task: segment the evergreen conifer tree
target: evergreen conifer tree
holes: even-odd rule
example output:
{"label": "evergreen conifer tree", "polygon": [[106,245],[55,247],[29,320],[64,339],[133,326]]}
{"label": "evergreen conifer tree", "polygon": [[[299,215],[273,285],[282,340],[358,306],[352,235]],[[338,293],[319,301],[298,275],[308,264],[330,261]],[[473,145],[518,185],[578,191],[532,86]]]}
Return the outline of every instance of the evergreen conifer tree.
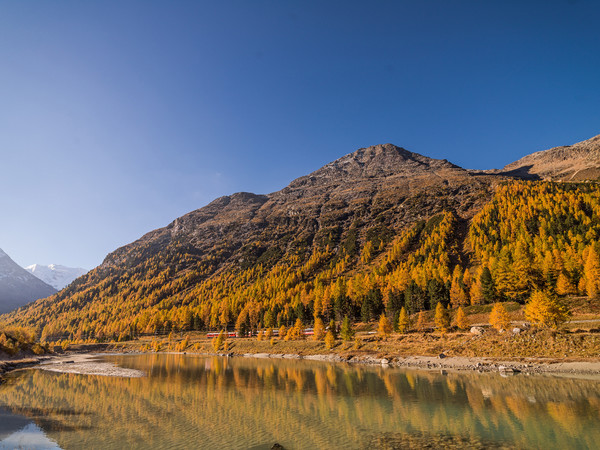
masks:
{"label": "evergreen conifer tree", "polygon": [[342,323],[340,331],[340,335],[343,340],[348,341],[352,340],[354,336],[354,331],[350,322],[350,319],[346,316],[345,316]]}

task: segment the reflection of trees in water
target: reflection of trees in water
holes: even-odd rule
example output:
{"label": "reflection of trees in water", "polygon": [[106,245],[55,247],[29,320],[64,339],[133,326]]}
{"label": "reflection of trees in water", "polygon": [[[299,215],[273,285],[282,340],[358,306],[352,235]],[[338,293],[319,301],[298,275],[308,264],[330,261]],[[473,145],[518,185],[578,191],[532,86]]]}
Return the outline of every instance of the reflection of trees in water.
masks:
{"label": "reflection of trees in water", "polygon": [[[576,439],[581,439],[580,446],[593,447],[600,438],[600,431],[595,426],[599,418],[600,395],[597,383],[583,380],[519,376],[508,378],[492,375],[418,372],[290,360],[202,358],[173,355],[146,355],[138,357],[116,357],[128,366],[146,371],[150,376],[139,379],[127,379],[47,373],[39,371],[17,375],[0,390],[0,403],[36,420],[57,442],[64,447],[97,446],[119,448],[126,442],[138,447],[149,441],[164,446],[178,442],[197,442],[206,448],[237,447],[278,442],[295,447],[327,448],[345,443],[352,447],[362,447],[383,434],[448,436],[459,435],[461,439],[500,441],[522,447],[573,447]],[[92,426],[93,433],[85,432]]]}

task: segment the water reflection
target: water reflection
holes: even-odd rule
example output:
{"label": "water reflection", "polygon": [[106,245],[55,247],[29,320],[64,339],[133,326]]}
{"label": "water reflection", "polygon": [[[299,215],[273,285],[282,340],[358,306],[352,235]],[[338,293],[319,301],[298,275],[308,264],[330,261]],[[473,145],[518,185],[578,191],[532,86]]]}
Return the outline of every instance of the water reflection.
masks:
{"label": "water reflection", "polygon": [[595,381],[520,376],[504,378],[496,374],[446,374],[289,360],[208,358],[178,355],[111,356],[115,363],[145,371],[148,378],[126,379],[32,371],[16,374],[0,390],[0,405],[32,420],[63,448],[120,448],[163,447],[174,446],[188,448],[270,448],[275,441],[289,448],[413,448],[427,444],[439,447],[593,448],[600,439],[600,389]]}
{"label": "water reflection", "polygon": [[36,425],[32,420],[24,416],[12,413],[3,408],[0,408],[0,450],[21,448],[19,449],[56,449],[60,450],[56,443],[51,441],[46,435],[43,430]]}

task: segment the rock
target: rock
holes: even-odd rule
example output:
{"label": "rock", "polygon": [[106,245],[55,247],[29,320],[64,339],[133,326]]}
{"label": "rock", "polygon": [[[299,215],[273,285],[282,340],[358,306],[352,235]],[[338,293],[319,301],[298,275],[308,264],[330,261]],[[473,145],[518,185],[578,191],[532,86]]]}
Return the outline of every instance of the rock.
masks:
{"label": "rock", "polygon": [[515,335],[520,334],[523,330],[520,328],[516,327],[512,329],[512,333]]}
{"label": "rock", "polygon": [[271,450],[284,450],[284,447],[277,443],[275,443],[271,448]]}
{"label": "rock", "polygon": [[382,359],[381,360],[381,365],[389,365],[389,361],[390,362],[388,359],[384,358]]}
{"label": "rock", "polygon": [[513,367],[501,365],[498,366],[498,371],[504,374],[513,374],[518,373],[521,371],[520,370]]}
{"label": "rock", "polygon": [[447,357],[444,353],[440,353],[438,356],[439,359],[443,359]]}
{"label": "rock", "polygon": [[471,327],[470,332],[475,335],[481,335],[485,332],[484,331],[483,327],[479,327],[475,326],[473,327]]}

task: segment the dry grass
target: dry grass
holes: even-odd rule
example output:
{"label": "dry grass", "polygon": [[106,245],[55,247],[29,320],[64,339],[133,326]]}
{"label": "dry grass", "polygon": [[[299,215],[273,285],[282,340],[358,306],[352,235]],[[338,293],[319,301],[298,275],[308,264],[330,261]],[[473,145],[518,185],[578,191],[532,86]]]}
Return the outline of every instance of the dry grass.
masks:
{"label": "dry grass", "polygon": [[[237,354],[256,353],[313,355],[335,353],[343,356],[372,355],[380,357],[435,356],[444,353],[449,356],[488,357],[517,359],[522,358],[560,358],[579,359],[600,358],[600,333],[585,331],[571,332],[567,330],[559,331],[532,329],[517,335],[510,333],[499,334],[489,327],[480,337],[467,332],[453,332],[442,334],[435,332],[399,334],[393,334],[386,340],[379,340],[375,336],[364,333],[359,333],[354,341],[345,341],[337,340],[333,349],[327,349],[323,341],[303,340],[291,340],[287,341],[274,338],[272,342],[255,338],[227,339],[227,351]],[[185,351],[189,353],[214,353],[211,341],[198,332],[189,335],[189,344]],[[152,351],[152,339],[138,340],[115,344],[115,349]],[[185,338],[181,336],[171,341],[161,341],[160,351],[176,351],[178,344]]]}
{"label": "dry grass", "polygon": [[[343,356],[374,355],[381,357],[408,356],[436,356],[443,352],[450,356],[513,358],[559,358],[579,359],[600,358],[600,300],[591,301],[583,297],[573,297],[568,300],[574,322],[565,324],[559,331],[530,329],[515,335],[509,332],[501,334],[487,326],[492,305],[479,305],[464,307],[471,325],[485,325],[484,335],[479,336],[455,328],[444,334],[434,331],[434,311],[425,312],[427,332],[394,333],[386,340],[380,340],[372,334],[376,328],[376,323],[356,324],[356,340],[345,342],[338,339],[333,349],[327,349],[324,342],[310,339],[286,341],[278,338],[260,341],[255,338],[227,339],[227,351],[222,347],[219,352],[233,352],[237,354],[256,353],[314,355],[335,353]],[[184,351],[191,353],[215,353],[210,341],[205,333],[193,332],[173,336],[170,341],[165,337],[143,337],[138,340],[115,344],[116,349],[174,351],[181,350],[181,342],[189,336],[189,343]],[[524,322],[523,305],[507,301],[504,305],[514,326],[519,327]],[[412,323],[416,323],[416,314],[412,319]]]}

